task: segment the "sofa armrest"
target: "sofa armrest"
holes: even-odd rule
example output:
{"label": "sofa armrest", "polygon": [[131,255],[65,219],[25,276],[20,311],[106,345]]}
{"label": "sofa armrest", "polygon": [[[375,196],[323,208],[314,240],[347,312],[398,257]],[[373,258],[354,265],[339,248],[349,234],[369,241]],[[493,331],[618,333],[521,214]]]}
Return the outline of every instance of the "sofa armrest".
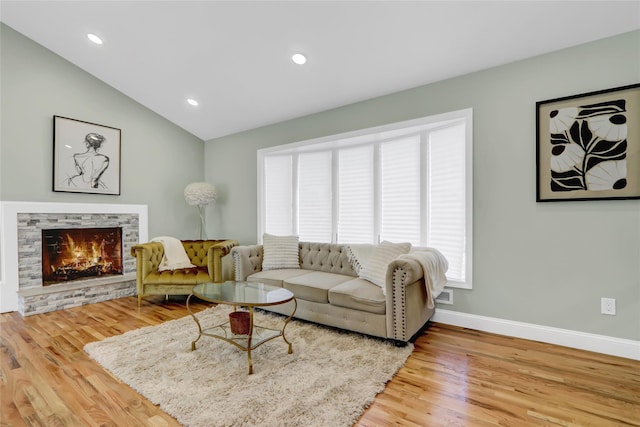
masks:
{"label": "sofa armrest", "polygon": [[234,240],[182,240],[182,243],[191,262],[198,267],[206,267],[211,281],[216,282],[222,282],[222,258],[229,253],[231,248],[239,244]]}
{"label": "sofa armrest", "polygon": [[422,268],[417,261],[409,259],[396,259],[388,265],[386,280],[386,301],[388,338],[406,342],[431,316],[433,311],[427,308],[428,298]]}
{"label": "sofa armrest", "polygon": [[423,278],[423,270],[420,264],[416,260],[410,259],[395,259],[389,263],[387,270],[386,281],[386,292],[389,296],[397,286],[407,286],[407,285]]}
{"label": "sofa armrest", "polygon": [[235,267],[235,280],[240,281],[246,280],[247,276],[262,270],[263,252],[263,245],[249,245],[247,246],[236,246],[231,251]]}
{"label": "sofa armrest", "polygon": [[219,283],[223,281],[223,275],[222,258],[229,254],[234,247],[238,246],[238,241],[234,240],[221,240],[209,247],[207,255],[207,262],[208,270],[213,282]]}
{"label": "sofa armrest", "polygon": [[142,285],[145,278],[151,273],[158,270],[164,254],[164,248],[161,242],[146,242],[148,243],[137,244],[132,246],[130,252],[132,256],[136,258],[136,277],[138,292],[142,292]]}

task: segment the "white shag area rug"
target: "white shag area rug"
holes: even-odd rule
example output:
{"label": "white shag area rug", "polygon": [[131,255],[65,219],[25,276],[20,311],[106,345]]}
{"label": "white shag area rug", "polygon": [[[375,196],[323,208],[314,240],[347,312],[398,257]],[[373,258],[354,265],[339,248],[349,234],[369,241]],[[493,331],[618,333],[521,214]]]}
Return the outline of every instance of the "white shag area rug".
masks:
{"label": "white shag area rug", "polygon": [[[85,350],[91,357],[116,376],[187,427],[240,426],[352,426],[406,360],[413,350],[413,344],[400,348],[390,342],[292,319],[284,334],[293,345],[293,354],[287,354],[288,346],[280,336],[252,351],[254,374],[248,375],[247,353],[224,341],[204,336],[197,342],[197,349],[191,352],[191,343],[198,335],[197,326],[190,316],[158,325],[142,328],[86,345]],[[226,321],[230,308],[219,305],[197,314],[203,328]],[[264,312],[255,312],[256,323],[268,327],[280,328],[284,320],[282,316]]]}

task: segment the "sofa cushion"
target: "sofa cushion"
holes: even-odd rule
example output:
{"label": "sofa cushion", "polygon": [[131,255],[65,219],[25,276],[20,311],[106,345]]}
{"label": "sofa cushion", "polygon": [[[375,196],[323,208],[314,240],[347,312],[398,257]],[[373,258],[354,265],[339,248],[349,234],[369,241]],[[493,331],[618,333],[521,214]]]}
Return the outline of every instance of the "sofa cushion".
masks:
{"label": "sofa cushion", "polygon": [[154,271],[149,274],[143,279],[145,285],[157,285],[161,284],[184,285],[194,285],[211,281],[207,267],[194,267],[194,268],[170,270],[158,271]]}
{"label": "sofa cushion", "polygon": [[288,268],[293,269],[300,269],[299,256],[299,240],[298,236],[277,236],[264,233],[263,238],[263,254],[262,270],[284,269]]}
{"label": "sofa cushion", "polygon": [[275,269],[277,270],[260,271],[247,277],[246,281],[263,283],[269,285],[283,287],[283,281],[298,276],[309,274],[311,271],[300,269]]}
{"label": "sofa cushion", "polygon": [[313,271],[306,274],[286,279],[283,284],[283,287],[293,292],[296,298],[321,303],[329,303],[328,290],[346,281],[353,280],[353,276],[347,276],[339,274]]}
{"label": "sofa cushion", "polygon": [[378,314],[386,314],[386,299],[380,287],[364,279],[354,279],[343,283],[334,287],[329,290],[329,302],[333,305]]}
{"label": "sofa cushion", "polygon": [[368,280],[381,287],[384,294],[385,291],[386,274],[389,263],[402,254],[407,254],[411,248],[411,243],[393,243],[386,241],[382,241],[374,250],[372,254],[363,266],[359,273],[359,278]]}

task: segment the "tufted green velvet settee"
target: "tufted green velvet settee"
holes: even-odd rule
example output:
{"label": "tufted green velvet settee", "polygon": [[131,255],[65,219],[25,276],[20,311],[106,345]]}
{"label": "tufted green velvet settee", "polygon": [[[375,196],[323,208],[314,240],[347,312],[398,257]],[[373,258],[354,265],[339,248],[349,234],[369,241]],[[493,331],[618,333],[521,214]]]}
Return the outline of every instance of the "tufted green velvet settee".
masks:
{"label": "tufted green velvet settee", "polygon": [[208,282],[222,282],[222,258],[230,253],[231,249],[239,243],[234,240],[183,240],[182,243],[190,260],[197,267],[193,268],[159,271],[158,269],[164,253],[164,248],[161,242],[149,242],[132,246],[130,254],[136,258],[136,275],[138,302],[139,307],[143,297],[153,295],[189,295],[196,284]]}

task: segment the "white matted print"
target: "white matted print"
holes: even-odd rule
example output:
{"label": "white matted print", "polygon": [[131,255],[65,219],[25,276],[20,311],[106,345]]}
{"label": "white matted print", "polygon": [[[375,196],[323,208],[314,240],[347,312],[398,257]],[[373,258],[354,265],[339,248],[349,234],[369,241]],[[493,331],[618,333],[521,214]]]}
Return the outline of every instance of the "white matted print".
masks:
{"label": "white matted print", "polygon": [[120,194],[121,129],[101,125],[58,116],[54,116],[53,191],[116,195]]}

